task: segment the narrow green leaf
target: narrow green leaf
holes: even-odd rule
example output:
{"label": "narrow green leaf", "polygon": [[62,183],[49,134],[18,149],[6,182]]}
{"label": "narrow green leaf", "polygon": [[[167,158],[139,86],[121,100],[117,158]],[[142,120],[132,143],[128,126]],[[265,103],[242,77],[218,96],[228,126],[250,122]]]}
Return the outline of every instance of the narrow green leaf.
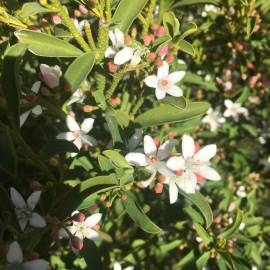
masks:
{"label": "narrow green leaf", "polygon": [[202,225],[204,224],[204,219],[202,215],[193,208],[191,207],[185,207],[187,208],[183,208],[183,210],[192,220],[194,222],[198,223]]}
{"label": "narrow green leaf", "polygon": [[117,121],[119,125],[123,128],[128,126],[129,124],[130,118],[128,113],[124,111],[120,110],[114,110],[114,113]]}
{"label": "narrow green leaf", "polygon": [[246,31],[248,39],[249,38],[250,38],[254,31],[256,26],[256,17],[254,16],[249,16],[247,22]]}
{"label": "narrow green leaf", "polygon": [[194,57],[195,55],[195,51],[193,47],[190,43],[183,39],[181,39],[178,41],[179,47],[179,49],[184,52],[189,54]]}
{"label": "narrow green leaf", "polygon": [[132,167],[122,155],[118,152],[114,150],[106,150],[102,152],[104,153],[103,154],[111,160],[117,167],[122,168],[132,169]]}
{"label": "narrow green leaf", "polygon": [[116,24],[119,29],[126,33],[129,29],[133,22],[141,12],[142,10],[145,6],[148,1],[149,0],[138,0],[134,1],[126,0],[121,0],[116,9],[112,18],[112,23]]}
{"label": "narrow green leaf", "polygon": [[206,246],[208,246],[208,244],[212,241],[210,236],[206,230],[199,224],[198,223],[194,223],[194,225],[195,229],[199,236],[203,241]]}
{"label": "narrow green leaf", "polygon": [[219,235],[219,237],[223,238],[228,239],[232,238],[234,234],[238,229],[241,223],[243,218],[243,214],[242,214],[241,210],[237,209],[236,219],[234,221],[226,230]]}
{"label": "narrow green leaf", "polygon": [[24,44],[15,44],[7,50],[4,56],[3,62],[2,81],[2,89],[3,94],[6,99],[9,111],[12,113],[18,126],[19,126],[19,117],[20,113],[19,106],[19,100],[21,91],[19,74],[20,72],[20,62],[22,58],[25,53],[27,46]]}
{"label": "narrow green leaf", "polygon": [[69,88],[72,92],[78,89],[80,85],[86,78],[91,71],[95,63],[95,57],[94,53],[84,53],[84,54],[75,59],[71,65],[68,68],[64,76],[64,77],[66,81],[69,86]]}
{"label": "narrow green leaf", "polygon": [[190,102],[184,110],[175,107],[169,104],[162,104],[158,107],[151,109],[140,115],[135,119],[135,123],[139,124],[140,126],[145,127],[165,124],[166,123],[180,122],[189,120],[200,116],[204,114],[208,110],[210,105],[206,102]]}
{"label": "narrow green leaf", "polygon": [[172,37],[174,37],[179,34],[180,23],[179,22],[174,13],[170,11],[171,12],[165,12],[163,15],[163,24],[165,28],[167,34],[171,36]]}
{"label": "narrow green leaf", "polygon": [[181,109],[185,109],[187,105],[187,104],[184,98],[182,97],[179,98],[179,97],[168,96],[161,100],[162,103],[169,104],[177,108]]}
{"label": "narrow green leaf", "polygon": [[221,3],[221,0],[184,0],[180,1],[177,1],[177,3],[173,5],[172,9],[173,8],[177,8],[178,7],[191,5],[200,4],[212,4],[217,5]]}
{"label": "narrow green leaf", "polygon": [[198,28],[196,24],[192,22],[188,22],[190,23],[185,24],[182,29],[181,34],[181,38],[183,39],[188,36],[194,33],[198,30]]}
{"label": "narrow green leaf", "polygon": [[129,192],[126,191],[125,194],[127,195],[127,199],[122,201],[125,208],[128,214],[135,223],[143,230],[148,233],[157,234],[161,233],[161,229],[151,221],[147,215],[145,214],[141,208],[133,198],[133,194]]}
{"label": "narrow green leaf", "polygon": [[7,173],[13,176],[17,176],[17,163],[18,165],[17,157],[13,142],[12,141],[9,130],[7,129],[8,128],[0,130],[0,169],[4,170]]}
{"label": "narrow green leaf", "polygon": [[120,134],[120,130],[113,110],[109,108],[107,108],[105,112],[105,119],[107,123],[110,133],[112,137],[113,141],[114,144],[118,143],[122,143],[123,141]]}
{"label": "narrow green leaf", "polygon": [[86,180],[81,183],[80,187],[80,191],[82,192],[84,191],[100,185],[112,185],[117,186],[118,184],[118,182],[114,177],[110,176],[98,176]]}
{"label": "narrow green leaf", "polygon": [[14,33],[21,43],[28,45],[28,49],[34,54],[39,56],[50,57],[78,57],[84,53],[79,49],[69,43],[65,41],[49,35],[44,33],[36,32],[28,30],[19,30]]}
{"label": "narrow green leaf", "polygon": [[25,3],[22,8],[19,14],[21,17],[29,17],[38,14],[40,14],[54,12],[49,9],[43,7],[36,2],[33,2],[29,3]]}
{"label": "narrow green leaf", "polygon": [[206,200],[201,193],[197,192],[192,194],[188,194],[179,188],[179,193],[183,196],[198,208],[204,217],[206,224],[206,229],[208,229],[210,227],[213,222],[213,214],[211,208]]}
{"label": "narrow green leaf", "polygon": [[210,251],[209,251],[207,252],[206,252],[199,257],[196,262],[196,265],[198,270],[202,270],[207,264],[208,261],[210,257]]}
{"label": "narrow green leaf", "polygon": [[248,100],[248,99],[250,95],[250,91],[248,87],[246,87],[242,90],[241,94],[236,101],[236,103],[242,104],[243,103]]}

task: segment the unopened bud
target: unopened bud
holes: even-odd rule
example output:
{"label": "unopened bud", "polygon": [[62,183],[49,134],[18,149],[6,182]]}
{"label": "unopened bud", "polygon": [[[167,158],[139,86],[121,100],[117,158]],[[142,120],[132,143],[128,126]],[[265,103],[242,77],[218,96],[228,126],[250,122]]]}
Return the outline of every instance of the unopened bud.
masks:
{"label": "unopened bud", "polygon": [[117,106],[121,104],[121,99],[118,97],[111,99],[111,105],[113,106]]}
{"label": "unopened bud", "polygon": [[165,32],[165,27],[164,26],[161,26],[155,31],[155,35],[159,37],[160,37],[164,36]]}
{"label": "unopened bud", "polygon": [[159,56],[161,57],[166,55],[169,49],[169,45],[168,44],[164,44],[161,48],[158,53]]}
{"label": "unopened bud", "polygon": [[75,11],[74,9],[74,17],[80,17],[81,16],[81,12],[80,11],[76,9]]}
{"label": "unopened bud", "polygon": [[51,15],[51,19],[54,24],[60,24],[62,20],[61,21],[61,17],[57,14],[56,15],[55,13]]}
{"label": "unopened bud", "polygon": [[88,12],[87,8],[83,5],[79,5],[79,9],[81,13],[85,14],[89,13]]}
{"label": "unopened bud", "polygon": [[30,186],[31,190],[35,190],[34,191],[42,189],[41,188],[41,184],[37,181],[31,181]]}
{"label": "unopened bud", "polygon": [[49,95],[50,92],[48,88],[46,87],[42,87],[41,89],[41,93],[46,96]]}
{"label": "unopened bud", "polygon": [[155,62],[156,67],[159,68],[163,65],[163,63],[162,59],[158,58]]}
{"label": "unopened bud", "polygon": [[74,237],[74,238],[70,240],[70,243],[73,248],[79,251],[82,250],[83,246],[83,240],[79,239],[78,237]]}
{"label": "unopened bud", "polygon": [[84,105],[83,107],[83,111],[87,113],[91,112],[93,109],[93,107],[89,105]]}
{"label": "unopened bud", "polygon": [[79,212],[79,213],[74,214],[72,217],[73,220],[77,222],[81,222],[80,223],[84,221],[85,219],[85,215],[83,213]]}
{"label": "unopened bud", "polygon": [[160,143],[160,139],[157,137],[156,136],[153,140],[156,146],[159,147]]}
{"label": "unopened bud", "polygon": [[166,177],[162,175],[160,176],[159,177],[159,182],[163,184],[166,180]]}
{"label": "unopened bud", "polygon": [[130,46],[132,43],[132,38],[128,35],[127,34],[124,38],[124,44],[128,46]]}
{"label": "unopened bud", "polygon": [[109,61],[108,64],[108,68],[111,73],[115,73],[117,71],[118,67],[117,65],[112,62],[114,61]]}
{"label": "unopened bud", "polygon": [[121,196],[121,200],[125,201],[126,199],[127,201],[128,197],[126,194],[122,194]]}
{"label": "unopened bud", "polygon": [[174,60],[174,56],[171,54],[170,54],[166,57],[166,61],[169,63],[172,63]]}
{"label": "unopened bud", "polygon": [[105,195],[107,194],[101,194],[99,198],[100,203],[101,202],[104,202],[105,201],[107,196]]}
{"label": "unopened bud", "polygon": [[153,40],[153,36],[148,34],[146,35],[144,35],[143,40],[144,40],[144,44],[147,46],[151,45],[150,44]]}
{"label": "unopened bud", "polygon": [[154,60],[155,60],[157,56],[156,53],[152,52],[150,53],[146,56],[147,63],[148,62],[154,62]]}
{"label": "unopened bud", "polygon": [[48,26],[49,23],[47,19],[43,18],[40,20],[40,26],[42,26],[43,27]]}
{"label": "unopened bud", "polygon": [[163,191],[163,184],[162,183],[158,183],[156,184],[154,190],[155,188],[155,193],[158,194],[162,193]]}
{"label": "unopened bud", "polygon": [[38,98],[36,94],[31,92],[27,94],[26,99],[30,102],[35,102],[37,99]]}

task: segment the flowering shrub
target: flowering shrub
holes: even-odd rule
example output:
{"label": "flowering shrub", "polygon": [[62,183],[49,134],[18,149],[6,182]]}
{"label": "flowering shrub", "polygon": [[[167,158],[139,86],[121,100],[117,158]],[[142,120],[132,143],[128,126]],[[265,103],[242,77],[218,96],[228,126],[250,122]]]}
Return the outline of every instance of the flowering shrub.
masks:
{"label": "flowering shrub", "polygon": [[39,0],[33,1],[3,0],[0,7],[1,82],[0,87],[0,263],[1,269],[91,269],[95,270],[170,269],[270,269],[269,171],[270,167],[269,138],[269,52],[268,21],[270,5],[268,0],[180,0]]}

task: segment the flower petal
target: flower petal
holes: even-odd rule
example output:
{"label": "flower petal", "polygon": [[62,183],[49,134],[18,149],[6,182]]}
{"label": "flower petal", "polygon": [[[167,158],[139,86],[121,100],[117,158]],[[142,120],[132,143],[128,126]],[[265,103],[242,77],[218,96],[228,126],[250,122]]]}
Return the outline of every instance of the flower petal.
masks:
{"label": "flower petal", "polygon": [[17,241],[15,241],[11,243],[8,250],[6,258],[7,258],[7,262],[12,264],[13,263],[22,263],[23,261],[23,255],[22,250],[20,246]]}
{"label": "flower petal", "polygon": [[[75,140],[74,139],[73,144],[80,150],[82,146],[82,142],[81,138],[79,138]],[[78,154],[76,153],[75,153],[76,155]]]}
{"label": "flower petal", "polygon": [[194,155],[194,160],[201,162],[206,162],[210,160],[210,159],[216,155],[217,149],[217,148],[215,144],[211,144],[204,147],[200,150]]}
{"label": "flower petal", "polygon": [[41,191],[34,191],[29,197],[27,200],[27,204],[30,209],[33,210],[36,206],[40,199],[41,193]]}
{"label": "flower petal", "polygon": [[125,157],[125,158],[131,165],[138,166],[147,166],[148,164],[148,160],[146,156],[144,154],[135,152],[132,152],[128,154]]}
{"label": "flower petal", "polygon": [[105,52],[105,57],[107,58],[111,58],[115,56],[116,52],[116,50],[112,47],[111,46],[107,48]]}
{"label": "flower petal", "polygon": [[168,79],[170,83],[174,84],[182,80],[186,73],[185,71],[175,71],[177,72],[172,72],[172,73],[168,75]]}
{"label": "flower petal", "polygon": [[91,136],[87,135],[82,135],[81,137],[82,141],[84,144],[88,144],[89,146],[93,146],[97,145],[97,142],[95,138]]}
{"label": "flower petal", "polygon": [[193,156],[195,152],[195,145],[194,141],[192,137],[188,135],[184,135],[182,139],[182,154],[184,158],[185,159],[186,159]]}
{"label": "flower petal", "polygon": [[159,100],[165,98],[166,94],[166,90],[162,88],[161,89],[158,85],[157,88],[155,90],[155,94],[157,99]]}
{"label": "flower petal", "polygon": [[87,218],[86,219],[84,222],[86,226],[91,228],[100,222],[101,218],[102,218],[102,214],[98,213],[97,213],[95,214],[94,214],[90,216]]}
{"label": "flower petal", "polygon": [[71,141],[75,140],[75,137],[73,132],[63,132],[65,133],[61,133],[56,136],[56,139],[60,139],[64,140]]}
{"label": "flower petal", "polygon": [[113,270],[122,270],[121,264],[119,262],[115,262],[113,266]]}
{"label": "flower petal", "polygon": [[152,171],[152,174],[151,175],[147,180],[139,182],[146,188],[147,187],[152,183],[156,176],[157,171],[155,170],[151,170],[150,167],[145,167],[150,171]]}
{"label": "flower petal", "polygon": [[92,229],[89,229],[85,232],[84,237],[87,237],[85,238],[90,239],[96,241],[99,239],[99,233]]}
{"label": "flower petal", "polygon": [[168,94],[173,96],[175,97],[179,97],[183,96],[183,90],[179,87],[173,84],[174,85],[170,85],[170,86],[167,90],[167,92]]}
{"label": "flower petal", "polygon": [[75,131],[80,131],[80,127],[76,121],[75,118],[69,115],[66,118],[66,122],[67,126],[69,129],[69,130],[74,132]]}
{"label": "flower petal", "polygon": [[152,88],[156,88],[158,83],[158,79],[156,75],[151,75],[147,77],[146,77],[144,81],[147,86]]}
{"label": "flower petal", "polygon": [[122,49],[115,55],[114,60],[114,64],[119,65],[120,65],[127,63],[130,59],[131,61],[131,59],[133,55],[133,50],[134,52],[133,48],[127,47],[125,47]]}
{"label": "flower petal", "polygon": [[170,181],[169,188],[169,194],[170,200],[170,204],[174,204],[177,201],[178,197],[178,189],[174,181]]}
{"label": "flower petal", "polygon": [[49,266],[49,262],[46,261],[42,259],[39,259],[35,260],[23,263],[23,269],[28,270],[47,270]]}
{"label": "flower petal", "polygon": [[197,173],[203,177],[210,180],[215,181],[219,181],[221,178],[217,171],[214,169],[206,165],[202,165],[204,166],[198,166],[198,168],[196,168],[196,173]]}
{"label": "flower petal", "polygon": [[116,45],[123,45],[124,43],[124,34],[120,29],[116,28],[115,29],[114,31],[115,35]]}
{"label": "flower petal", "polygon": [[123,270],[134,270],[134,267],[132,266],[128,266],[130,267],[127,267]]}
{"label": "flower petal", "polygon": [[29,116],[32,110],[32,109],[29,110],[20,115],[20,126],[21,128]]}
{"label": "flower petal", "polygon": [[226,116],[227,118],[232,116],[231,110],[230,109],[226,109],[228,110],[225,110],[223,114],[225,118]]}
{"label": "flower petal", "polygon": [[175,140],[168,140],[164,142],[159,148],[157,154],[158,159],[161,160],[165,159],[169,157],[172,150],[175,145],[176,145],[177,141]]}
{"label": "flower petal", "polygon": [[169,73],[169,66],[167,62],[165,61],[163,61],[163,65],[162,66],[158,68],[157,76],[159,80],[167,78]]}
{"label": "flower petal", "polygon": [[227,108],[231,108],[233,106],[233,102],[230,100],[226,99],[224,102],[224,103]]}
{"label": "flower petal", "polygon": [[195,175],[192,173],[185,173],[184,175],[178,178],[178,182],[177,180],[176,183],[184,192],[189,193],[195,193],[197,184],[197,180]]}
{"label": "flower petal", "polygon": [[113,46],[116,46],[116,36],[114,31],[109,31],[109,37]]}
{"label": "flower petal", "polygon": [[26,207],[26,203],[25,201],[21,195],[15,188],[11,187],[10,190],[10,195],[13,205],[17,208],[24,208]]}
{"label": "flower petal", "polygon": [[36,81],[32,86],[31,91],[37,94],[39,91],[41,85],[41,81]]}
{"label": "flower petal", "polygon": [[175,171],[181,170],[185,168],[185,159],[184,161],[183,157],[175,157],[177,156],[173,157],[169,158],[169,159],[166,164],[166,165],[170,170]]}
{"label": "flower petal", "polygon": [[41,106],[40,105],[36,105],[32,110],[32,113],[37,116],[41,115],[43,111]]}
{"label": "flower petal", "polygon": [[95,119],[92,118],[88,118],[84,120],[81,125],[81,129],[84,133],[88,133],[93,127],[93,126]]}
{"label": "flower petal", "polygon": [[22,231],[24,231],[26,227],[29,220],[28,218],[21,218],[21,212],[17,209],[15,209],[15,211],[18,221],[20,227]]}
{"label": "flower petal", "polygon": [[38,214],[34,212],[33,211],[29,221],[30,225],[37,228],[42,228],[46,227],[46,223],[43,217],[42,217]]}
{"label": "flower petal", "polygon": [[144,137],[144,153],[148,156],[152,155],[156,155],[157,153],[157,149],[156,145],[154,141],[151,137],[152,136],[147,135],[145,136]]}

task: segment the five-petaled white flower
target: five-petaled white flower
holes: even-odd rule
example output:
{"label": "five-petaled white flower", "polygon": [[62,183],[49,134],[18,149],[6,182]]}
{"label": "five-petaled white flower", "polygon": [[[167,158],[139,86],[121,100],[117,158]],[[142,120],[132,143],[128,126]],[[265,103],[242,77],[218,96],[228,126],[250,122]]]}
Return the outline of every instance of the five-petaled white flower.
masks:
{"label": "five-petaled white flower", "polygon": [[[42,107],[39,105],[37,105],[35,106],[29,110],[20,115],[20,127],[22,127],[25,122],[31,113],[32,113],[37,116],[41,115],[43,110],[42,111]],[[31,91],[37,95],[40,89],[41,83],[40,81],[36,81],[32,86]]]}
{"label": "five-petaled white flower", "polygon": [[74,103],[78,103],[82,104],[86,97],[85,93],[84,92],[81,88],[78,88],[72,95],[68,102],[67,101],[67,105],[72,105]]}
{"label": "five-petaled white flower", "polygon": [[[73,236],[77,237],[81,240],[83,240],[85,238],[94,240],[98,240],[99,239],[99,235],[97,231],[93,229],[100,221],[102,217],[102,214],[98,213],[97,213],[88,217],[84,220],[81,222],[75,221],[74,220],[72,225],[68,227],[67,228]],[[80,212],[76,211],[71,214],[73,215],[77,213],[79,213]]]}
{"label": "five-petaled white flower", "polygon": [[123,269],[122,268],[121,264],[119,262],[115,262],[113,266],[113,270],[134,270],[134,267],[133,266],[129,266]]}
{"label": "five-petaled white flower", "polygon": [[225,105],[227,109],[226,109],[224,113],[224,117],[233,117],[234,120],[237,121],[239,120],[239,115],[243,114],[246,118],[248,115],[248,110],[245,108],[241,106],[242,105],[238,103],[234,103],[230,100],[226,99],[224,102]]}
{"label": "five-petaled white flower", "polygon": [[47,261],[42,259],[38,259],[26,262],[23,262],[23,253],[21,248],[17,241],[15,241],[10,244],[7,254],[6,259],[8,263],[7,268],[5,269],[10,270],[22,269],[27,270],[44,270],[48,269],[49,265]]}
{"label": "five-petaled white flower", "polygon": [[57,65],[53,66],[49,66],[45,64],[40,64],[40,69],[42,76],[43,81],[52,89],[58,87],[59,85],[60,78],[62,74],[60,67]]}
{"label": "five-petaled white flower", "polygon": [[202,123],[208,124],[210,127],[210,129],[211,131],[215,131],[221,124],[225,123],[225,118],[221,116],[221,114],[218,110],[214,110],[211,108],[209,108],[207,112],[207,115],[202,119]]}
{"label": "five-petaled white flower", "polygon": [[125,156],[126,159],[131,165],[143,167],[151,172],[150,178],[145,181],[142,181],[143,186],[146,187],[153,181],[157,173],[158,172],[163,175],[167,173],[168,170],[166,166],[165,160],[169,157],[173,147],[177,142],[174,140],[168,140],[164,142],[161,146],[157,147],[153,139],[147,134],[144,138],[144,153],[136,152],[131,152]]}
{"label": "five-petaled white flower", "polygon": [[46,226],[46,223],[43,217],[40,216],[40,215],[33,211],[39,201],[41,195],[41,191],[35,191],[28,197],[27,202],[26,202],[18,191],[12,187],[11,187],[10,191],[10,195],[13,205],[14,203],[15,208],[15,212],[20,226],[23,232],[28,222],[31,226],[39,228],[42,228]]}
{"label": "five-petaled white flower", "polygon": [[[96,140],[91,136],[87,135],[87,134],[93,127],[94,119],[90,118],[85,119],[80,126],[72,116],[68,115],[66,118],[66,122],[67,126],[70,131],[58,134],[56,138],[65,140],[73,142],[79,150],[80,150],[83,144],[83,143],[92,146],[96,144]],[[75,155],[73,152],[73,156]]]}
{"label": "five-petaled white flower", "polygon": [[168,160],[166,164],[169,169],[177,173],[175,177],[171,173],[167,175],[170,179],[170,197],[172,197],[171,201],[175,201],[175,197],[177,199],[177,185],[187,193],[194,193],[196,189],[197,183],[197,177],[203,177],[210,180],[216,181],[221,179],[220,175],[214,169],[210,167],[210,159],[215,156],[217,150],[216,145],[212,144],[204,147],[196,153],[195,149],[195,145],[194,141],[192,137],[188,135],[184,135],[182,141],[182,156],[176,156],[172,157]]}
{"label": "five-petaled white flower", "polygon": [[139,51],[134,48],[129,47],[125,45],[125,41],[124,34],[122,31],[115,27],[114,31],[109,31],[109,35],[112,45],[113,46],[108,47],[105,52],[105,57],[108,58],[114,58],[114,64],[119,65],[125,64],[126,63],[131,60],[132,65],[138,64],[141,61]]}
{"label": "five-petaled white flower", "polygon": [[145,80],[146,85],[152,88],[155,88],[155,94],[158,100],[165,98],[166,94],[168,94],[176,97],[180,97],[184,94],[183,93],[182,89],[175,84],[182,80],[185,75],[185,71],[177,71],[169,74],[169,66],[167,62],[163,61],[163,65],[162,66],[158,68],[157,75],[152,75],[147,77]]}

